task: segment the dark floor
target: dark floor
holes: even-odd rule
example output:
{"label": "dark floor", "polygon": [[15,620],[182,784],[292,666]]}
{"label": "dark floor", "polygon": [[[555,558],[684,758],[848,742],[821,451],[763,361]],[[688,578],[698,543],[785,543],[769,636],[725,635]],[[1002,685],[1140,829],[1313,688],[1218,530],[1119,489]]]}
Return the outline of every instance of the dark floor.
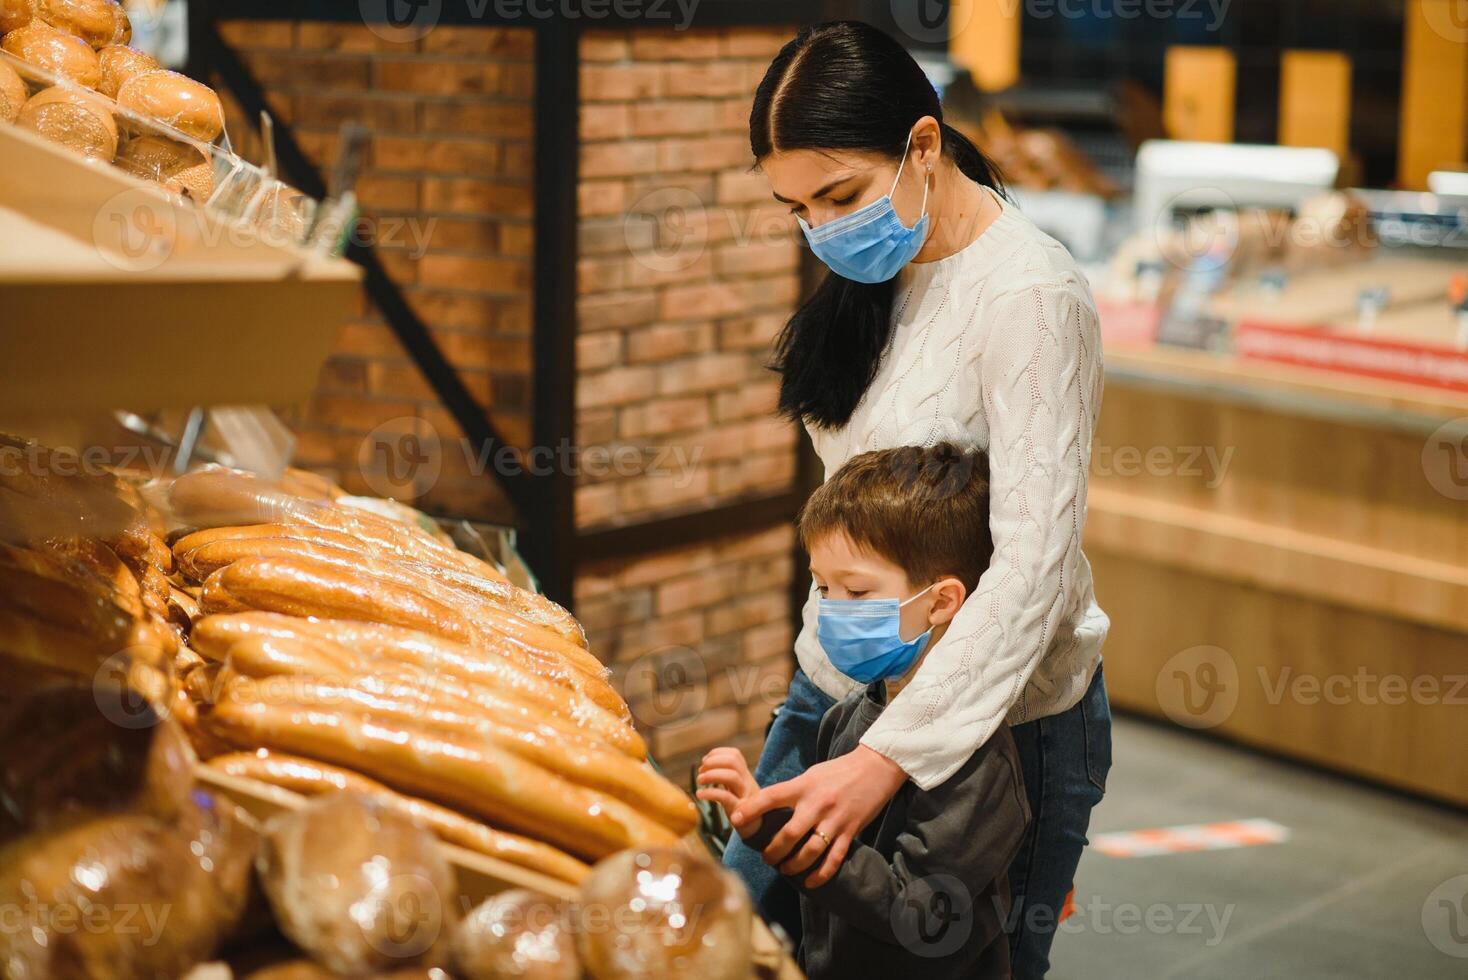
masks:
{"label": "dark floor", "polygon": [[1250,818],[1268,818],[1290,829],[1288,842],[1229,850],[1120,859],[1088,850],[1078,874],[1077,915],[1062,926],[1053,948],[1051,977],[1057,980],[1244,980],[1342,978],[1403,980],[1468,979],[1468,816],[1144,722],[1118,718],[1114,734],[1115,758],[1106,799],[1093,818],[1091,834]]}

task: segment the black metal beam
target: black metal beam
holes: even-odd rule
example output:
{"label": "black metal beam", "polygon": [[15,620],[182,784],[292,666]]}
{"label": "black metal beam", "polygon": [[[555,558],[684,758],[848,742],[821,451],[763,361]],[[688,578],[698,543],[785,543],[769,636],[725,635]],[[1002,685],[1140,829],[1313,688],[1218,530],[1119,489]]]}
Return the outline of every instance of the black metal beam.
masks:
{"label": "black metal beam", "polygon": [[620,560],[660,551],[695,545],[713,538],[756,532],[793,520],[805,498],[801,493],[791,490],[762,496],[741,498],[709,508],[685,511],[636,524],[593,529],[582,532],[575,542],[575,560],[581,564],[607,560]]}
{"label": "black metal beam", "polygon": [[[558,447],[574,445],[576,402],[577,271],[579,106],[579,29],[573,21],[549,21],[536,30],[533,317],[533,444],[560,455]],[[526,515],[535,533],[523,537],[525,557],[540,580],[543,592],[569,608],[573,601],[575,552],[574,473],[555,465],[548,476],[540,478]]]}

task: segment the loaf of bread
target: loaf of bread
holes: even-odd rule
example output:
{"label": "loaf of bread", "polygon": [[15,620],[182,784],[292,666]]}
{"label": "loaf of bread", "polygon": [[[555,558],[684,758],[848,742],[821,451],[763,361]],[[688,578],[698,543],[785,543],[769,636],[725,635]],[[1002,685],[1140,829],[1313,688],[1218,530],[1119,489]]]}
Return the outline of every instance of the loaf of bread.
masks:
{"label": "loaf of bread", "polygon": [[30,23],[33,17],[34,0],[0,0],[0,35],[6,34],[25,26]]}
{"label": "loaf of bread", "polygon": [[307,796],[347,791],[366,796],[385,809],[393,810],[425,827],[442,841],[571,883],[580,883],[591,870],[585,863],[546,843],[488,826],[435,803],[397,793],[382,784],[349,770],[297,756],[263,750],[219,755],[208,760],[207,766],[231,776],[256,780]]}
{"label": "loaf of bread", "polygon": [[600,790],[631,805],[681,835],[693,830],[697,823],[697,811],[688,795],[650,768],[609,749],[587,744],[567,744],[544,730],[477,714],[415,696],[415,690],[374,683],[366,685],[304,677],[285,684],[263,684],[251,678],[237,678],[226,682],[216,695],[217,699],[247,704],[257,702],[290,709],[340,710],[361,715],[405,733],[445,733],[511,753],[582,786]]}
{"label": "loaf of bread", "polygon": [[266,825],[258,871],[280,931],[315,960],[341,975],[360,976],[387,969],[431,962],[456,921],[456,881],[451,867],[429,832],[403,815],[363,795],[343,792],[315,798],[299,810],[279,814]]}
{"label": "loaf of bread", "polygon": [[640,760],[646,757],[646,745],[634,729],[595,703],[506,659],[477,655],[475,650],[422,634],[369,624],[334,620],[309,621],[288,616],[246,612],[205,616],[196,623],[191,639],[199,653],[218,661],[228,660],[238,671],[256,676],[290,673],[327,677],[396,676],[430,689],[437,696],[449,695],[472,702],[495,717],[537,720],[571,732],[603,740],[616,750]]}
{"label": "loaf of bread", "polygon": [[0,122],[14,122],[29,97],[28,89],[24,81],[16,70],[8,64],[0,63]]}
{"label": "loaf of bread", "polygon": [[187,136],[210,143],[222,133],[224,125],[223,107],[216,93],[209,87],[177,72],[157,70],[131,76],[120,84],[116,97],[119,106],[164,123]]}
{"label": "loaf of bread", "polygon": [[6,34],[0,44],[6,52],[36,67],[71,80],[87,88],[96,88],[101,78],[100,66],[94,50],[82,39],[53,27],[40,20],[33,20],[24,26]]}
{"label": "loaf of bread", "polygon": [[597,865],[582,887],[582,905],[599,909],[611,928],[583,929],[578,935],[578,948],[584,969],[599,980],[746,980],[750,973],[752,912],[745,886],[705,855],[674,847],[618,853]]}
{"label": "loaf of bread", "polygon": [[131,25],[127,15],[117,0],[33,0],[39,17],[56,28],[77,36],[94,48],[117,44],[124,44],[131,39]]}
{"label": "loaf of bread", "polygon": [[575,784],[517,756],[478,741],[471,741],[448,734],[410,733],[372,722],[371,718],[342,711],[293,710],[260,703],[240,704],[222,701],[200,716],[210,731],[240,747],[274,749],[352,768],[405,793],[421,796],[481,818],[490,824],[540,838],[584,859],[596,860],[625,847],[673,844],[678,838],[672,831],[613,797]]}
{"label": "loaf of bread", "polygon": [[459,925],[451,939],[451,963],[457,980],[505,980],[510,977],[525,980],[580,980],[582,973],[575,945],[576,913],[569,903],[530,889],[512,889],[491,897],[471,911]]}
{"label": "loaf of bread", "polygon": [[203,153],[192,145],[149,134],[143,134],[124,141],[114,162],[121,169],[135,176],[163,184],[176,192],[202,203],[210,198],[214,187],[213,166]]}
{"label": "loaf of bread", "polygon": [[98,56],[101,77],[98,88],[101,93],[115,99],[119,88],[126,81],[136,75],[161,69],[159,62],[151,55],[123,44],[113,44],[99,49]]}
{"label": "loaf of bread", "polygon": [[67,87],[55,86],[39,91],[25,103],[16,119],[18,125],[95,160],[110,161],[116,153],[118,138],[116,122],[104,100]]}

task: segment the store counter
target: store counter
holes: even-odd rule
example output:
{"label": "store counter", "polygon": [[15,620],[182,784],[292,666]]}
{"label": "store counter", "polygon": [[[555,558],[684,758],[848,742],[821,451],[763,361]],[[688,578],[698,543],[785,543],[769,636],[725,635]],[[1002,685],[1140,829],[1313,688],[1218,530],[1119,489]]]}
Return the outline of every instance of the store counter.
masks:
{"label": "store counter", "polygon": [[1086,542],[1101,603],[1113,620],[1104,656],[1113,704],[1405,790],[1468,806],[1468,566],[1468,392],[1190,350],[1107,341],[1105,399],[1095,443]]}

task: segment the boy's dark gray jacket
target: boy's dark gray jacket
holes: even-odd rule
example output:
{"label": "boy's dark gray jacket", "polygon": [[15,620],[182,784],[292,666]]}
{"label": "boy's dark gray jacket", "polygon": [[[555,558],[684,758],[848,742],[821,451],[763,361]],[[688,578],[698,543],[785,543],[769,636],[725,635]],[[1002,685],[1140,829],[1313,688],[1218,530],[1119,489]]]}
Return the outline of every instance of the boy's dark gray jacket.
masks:
{"label": "boy's dark gray jacket", "polygon": [[[803,931],[800,961],[810,980],[843,980],[847,978],[1009,978],[1010,972],[1008,941],[1003,930],[1011,907],[1006,873],[1030,817],[1017,751],[1005,725],[950,778],[927,793],[909,781],[856,839],[835,878],[814,891],[803,888],[804,873],[789,878],[800,889]],[[823,761],[852,751],[885,708],[885,684],[879,681],[839,702],[826,713],[818,732],[818,758]],[[761,851],[792,813],[786,809],[771,812],[745,840],[753,848]]]}

